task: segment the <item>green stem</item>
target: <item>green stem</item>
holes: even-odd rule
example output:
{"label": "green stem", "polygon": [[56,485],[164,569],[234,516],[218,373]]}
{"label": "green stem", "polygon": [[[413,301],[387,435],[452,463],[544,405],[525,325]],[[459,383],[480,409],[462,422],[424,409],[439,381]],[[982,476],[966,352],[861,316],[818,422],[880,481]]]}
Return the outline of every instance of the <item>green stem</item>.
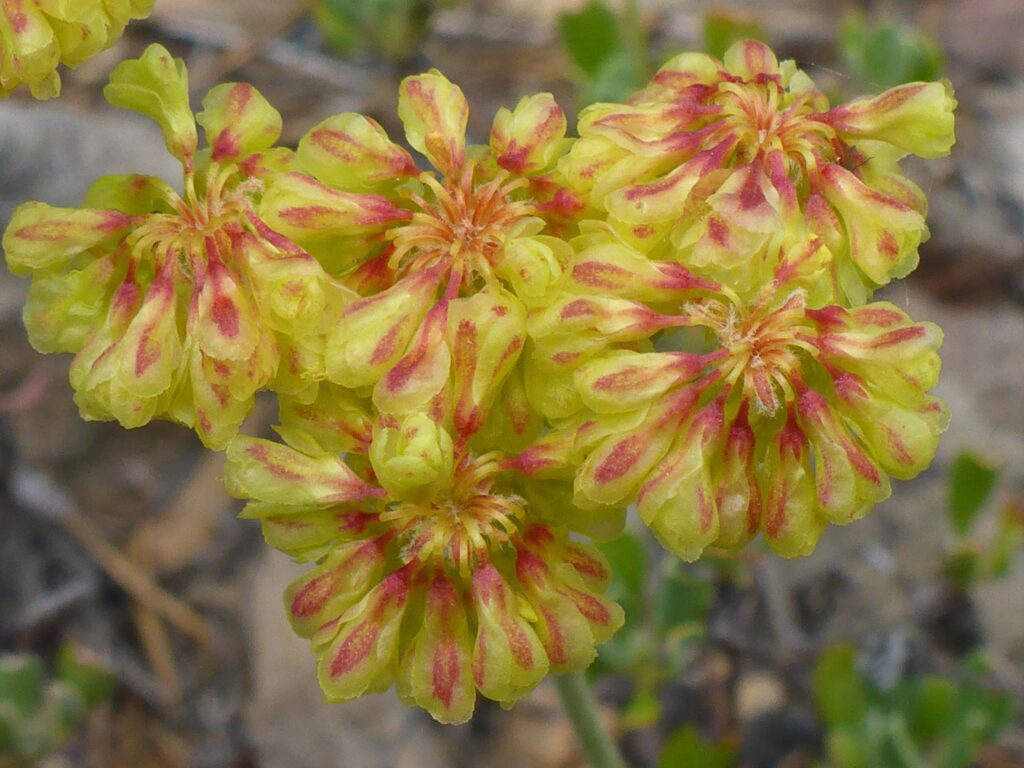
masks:
{"label": "green stem", "polygon": [[597,706],[588,683],[582,672],[555,675],[554,680],[565,710],[571,721],[577,736],[592,768],[626,768],[626,764],[609,733],[602,727]]}

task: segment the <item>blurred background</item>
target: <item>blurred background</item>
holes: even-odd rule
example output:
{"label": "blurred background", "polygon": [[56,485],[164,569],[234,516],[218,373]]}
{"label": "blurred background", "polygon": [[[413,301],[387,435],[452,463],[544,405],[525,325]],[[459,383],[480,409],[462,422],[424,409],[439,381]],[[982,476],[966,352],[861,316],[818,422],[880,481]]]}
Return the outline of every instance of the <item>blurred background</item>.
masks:
{"label": "blurred background", "polygon": [[[794,563],[771,559],[754,547],[740,557],[685,566],[665,559],[639,531],[603,546],[619,574],[612,589],[629,613],[628,626],[602,652],[592,674],[607,717],[632,765],[654,768],[1010,768],[1024,766],[1024,232],[1024,3],[1019,0],[881,0],[633,1],[529,0],[157,0],[156,12],[108,52],[66,75],[63,99],[42,105],[17,97],[0,104],[0,221],[27,198],[75,206],[93,178],[106,173],[146,172],[177,178],[156,127],[105,105],[100,91],[113,64],[159,40],[188,63],[196,97],[224,79],[252,81],[282,111],[289,144],[329,114],[354,110],[372,115],[397,137],[396,86],[401,77],[435,65],[463,87],[472,105],[471,139],[485,142],[495,109],[536,91],[552,91],[572,117],[581,104],[626,96],[671,55],[683,49],[721,53],[733,39],[757,36],[800,63],[834,100],[876,92],[905,81],[949,77],[960,101],[955,152],[949,160],[907,164],[909,174],[929,193],[931,234],[918,271],[883,296],[946,330],[941,394],[955,415],[933,467],[856,525],[828,530],[814,556]],[[0,273],[0,766],[339,768],[571,768],[585,766],[552,687],[543,685],[508,713],[483,701],[470,725],[444,729],[387,694],[344,705],[323,705],[306,643],[292,637],[280,594],[298,569],[262,544],[257,525],[234,519],[238,509],[220,487],[221,463],[184,429],[161,423],[132,432],[79,420],[66,381],[68,360],[34,354],[19,321],[26,283]],[[273,420],[273,403],[259,406],[250,429],[260,431]]]}

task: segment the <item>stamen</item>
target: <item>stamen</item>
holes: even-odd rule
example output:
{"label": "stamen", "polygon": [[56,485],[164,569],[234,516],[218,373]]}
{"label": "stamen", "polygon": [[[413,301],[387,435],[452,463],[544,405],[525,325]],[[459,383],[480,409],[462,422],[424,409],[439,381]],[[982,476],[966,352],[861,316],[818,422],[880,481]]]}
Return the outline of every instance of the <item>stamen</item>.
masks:
{"label": "stamen", "polygon": [[420,179],[427,189],[426,197],[410,192],[407,199],[418,209],[407,224],[397,228],[389,234],[394,248],[388,264],[399,276],[445,264],[455,284],[455,294],[464,287],[470,289],[478,282],[492,283],[497,280],[492,271],[500,259],[507,238],[518,224],[536,212],[530,203],[511,200],[512,194],[527,183],[525,179],[509,180],[509,174],[503,171],[488,181],[477,184],[477,165],[469,162],[457,179],[441,181],[431,174],[423,174]]}

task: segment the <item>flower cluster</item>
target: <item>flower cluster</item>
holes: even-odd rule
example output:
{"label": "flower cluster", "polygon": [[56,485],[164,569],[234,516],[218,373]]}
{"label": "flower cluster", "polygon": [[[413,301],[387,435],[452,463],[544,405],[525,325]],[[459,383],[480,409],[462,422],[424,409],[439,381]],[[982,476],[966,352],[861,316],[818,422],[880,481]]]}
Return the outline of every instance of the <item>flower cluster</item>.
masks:
{"label": "flower cluster", "polygon": [[[183,166],[183,193],[158,178],[138,175],[99,178],[87,192],[85,209],[58,209],[42,203],[27,203],[15,211],[3,242],[8,265],[13,273],[33,276],[24,316],[33,346],[44,352],[72,352],[71,381],[85,419],[115,419],[127,427],[141,426],[158,417],[193,426],[208,447],[224,448],[252,407],[255,392],[271,383],[284,393],[310,386],[302,374],[322,356],[322,314],[332,289],[318,261],[264,224],[257,210],[268,180],[295,165],[293,151],[273,148],[281,130],[281,116],[248,84],[225,84],[211,89],[198,116],[189,107],[187,72],[160,46],[153,46],[140,58],[117,66],[104,93],[112,104],[144,113],[160,125],[168,148]],[[199,152],[197,122],[205,129],[208,148]]]}
{"label": "flower cluster", "polygon": [[[436,70],[402,81],[398,107],[407,148],[363,114],[334,115],[309,131],[295,151],[276,147],[281,118],[250,85],[216,86],[193,117],[184,67],[158,45],[114,70],[107,100],[153,117],[183,168],[182,192],[148,176],[101,178],[79,210],[29,203],[17,210],[3,241],[9,268],[33,278],[24,317],[32,343],[43,352],[73,352],[71,378],[83,416],[139,426],[159,417],[189,425],[209,447],[227,450],[227,483],[271,545],[314,567],[286,591],[286,606],[296,631],[311,641],[327,698],[340,701],[389,687],[445,723],[469,719],[478,693],[506,704],[520,698],[550,672],[584,669],[624,616],[603,594],[610,573],[599,553],[580,539],[616,536],[631,505],[670,551],[691,560],[711,546],[736,549],[762,532],[772,550],[789,557],[810,553],[827,524],[855,520],[890,493],[890,477],[909,479],[930,463],[949,414],[934,396],[941,332],[870,293],[914,268],[925,228],[925,198],[897,166],[901,155],[942,156],[953,142],[949,85],[917,83],[832,109],[803,72],[749,40],[733,46],[722,61],[696,54],[677,57],[626,104],[600,104],[583,111],[576,140],[551,95],[530,96],[496,114],[487,145],[467,142],[469,107],[462,91]],[[259,390],[278,393],[280,442],[236,435]]]}
{"label": "flower cluster", "polygon": [[0,4],[0,98],[26,84],[34,97],[42,99],[51,98],[59,94],[61,83],[57,67],[62,64],[73,68],[112,45],[121,35],[129,21],[146,17],[152,9],[155,0],[13,0]]}

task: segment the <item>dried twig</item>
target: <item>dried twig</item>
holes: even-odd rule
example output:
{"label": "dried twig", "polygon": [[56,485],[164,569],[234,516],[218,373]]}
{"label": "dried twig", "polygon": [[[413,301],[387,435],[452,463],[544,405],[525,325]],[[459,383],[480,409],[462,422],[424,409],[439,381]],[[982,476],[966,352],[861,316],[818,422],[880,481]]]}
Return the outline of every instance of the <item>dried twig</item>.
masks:
{"label": "dried twig", "polygon": [[145,604],[183,632],[205,645],[211,641],[211,635],[207,623],[196,611],[164,590],[126,555],[106,540],[93,522],[79,512],[70,496],[57,486],[42,473],[23,469],[15,473],[12,484],[12,494],[21,505],[42,516],[58,521],[85,551],[95,560],[111,579],[136,599]]}
{"label": "dried twig", "polygon": [[[126,550],[135,563],[148,574],[176,572],[192,564],[212,546],[221,510],[230,500],[220,479],[223,473],[224,457],[220,454],[207,454],[201,460],[177,495],[161,514],[144,522],[135,529]],[[152,608],[143,603],[133,605],[133,614],[143,649],[150,664],[164,686],[165,703],[173,707],[179,703],[182,695],[182,683],[175,664],[170,639],[163,621]],[[272,421],[274,412],[267,400],[260,400],[245,425],[246,432],[261,433]]]}
{"label": "dried twig", "polygon": [[164,618],[177,628],[206,646],[211,640],[210,630],[204,619],[192,608],[160,587],[126,555],[107,541],[91,520],[77,512],[70,512],[61,517],[64,527],[117,584],[136,599]]}

